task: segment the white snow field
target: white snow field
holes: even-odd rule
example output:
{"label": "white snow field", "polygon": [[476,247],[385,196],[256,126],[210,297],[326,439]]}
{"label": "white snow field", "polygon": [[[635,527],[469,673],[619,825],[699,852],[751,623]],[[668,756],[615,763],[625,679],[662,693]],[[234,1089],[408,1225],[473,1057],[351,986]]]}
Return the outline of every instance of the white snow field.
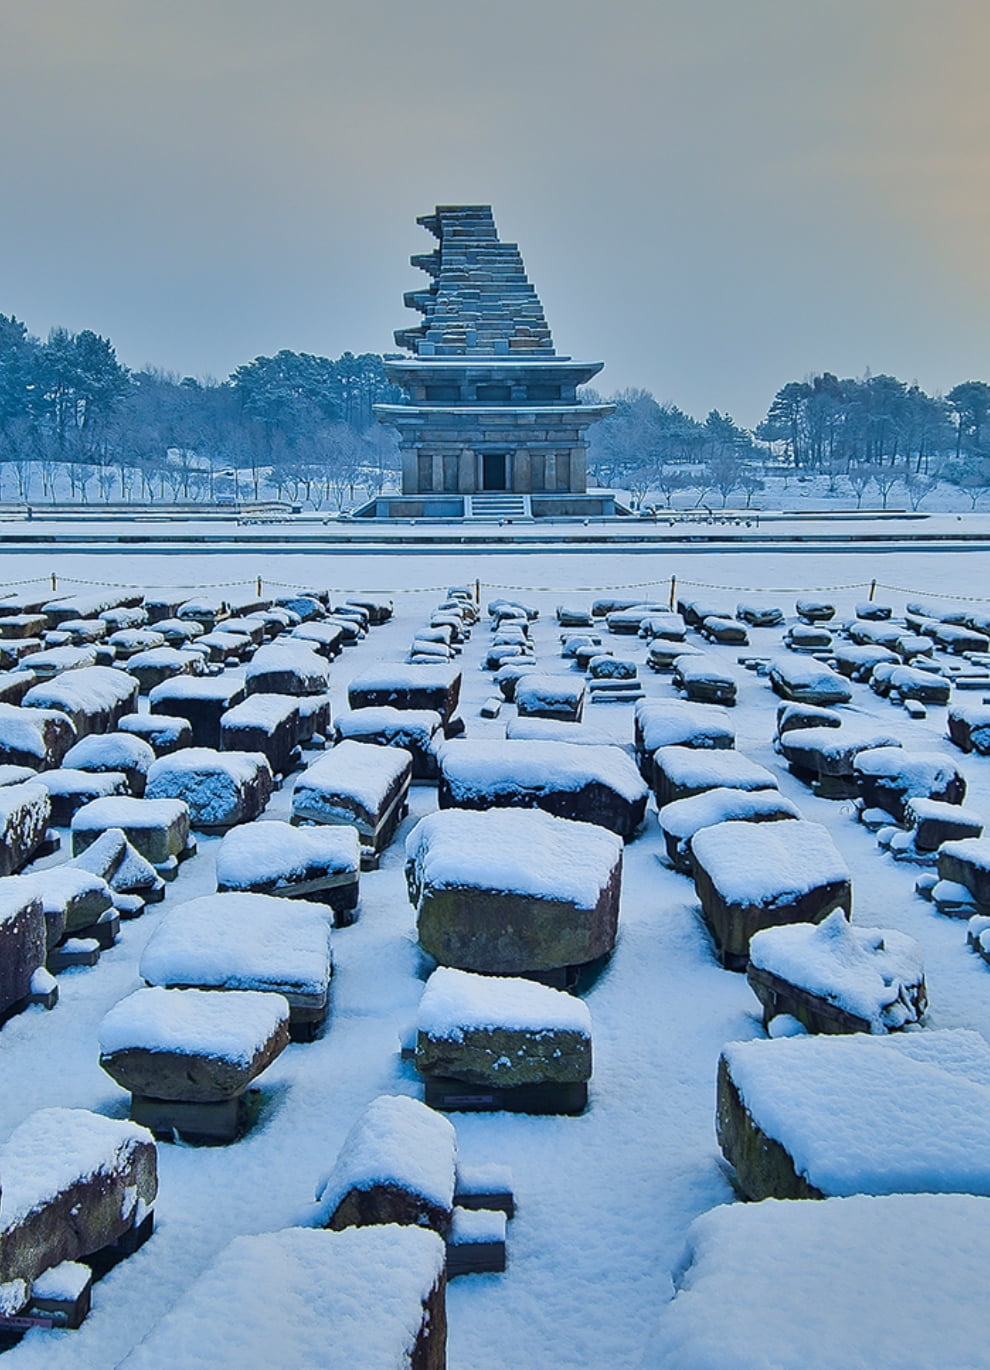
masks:
{"label": "white snow field", "polygon": [[[779,1307],[763,1360],[759,1299],[776,1300],[770,1249],[775,1227],[708,1221],[689,1238],[729,1288],[749,1263],[750,1241],[761,1260],[746,1284],[748,1357],[704,1351],[705,1338],[679,1332],[686,1313],[664,1324],[694,1220],[720,1204],[741,1210],[721,1159],[714,1131],[716,1067],[724,1044],[764,1037],[759,1006],[744,977],[720,968],[700,918],[692,880],[670,869],[652,800],[641,833],[625,845],[618,942],[608,965],[583,996],[592,1020],[594,1063],[587,1111],[577,1118],[503,1113],[453,1113],[460,1164],[511,1168],[517,1213],[508,1226],[506,1272],[457,1278],[447,1289],[449,1370],[639,1370],[651,1345],[649,1366],[701,1370],[747,1364],[794,1370],[809,1363],[804,1313],[844,1260],[822,1246],[833,1239],[824,1215],[800,1284]],[[478,668],[490,642],[485,604],[502,595],[540,608],[530,630],[539,669],[562,673],[555,604],[587,605],[598,595],[666,601],[671,574],[685,592],[732,612],[745,599],[780,604],[784,625],[749,628],[749,648],[709,645],[704,649],[738,681],[738,705],[729,712],[738,750],[770,771],[803,818],[826,827],[853,877],[853,923],[908,933],[922,947],[930,1004],[925,1028],[967,1028],[990,1040],[990,969],[966,944],[966,920],[945,918],[913,890],[919,867],[894,861],[856,816],[852,801],[820,798],[790,772],[772,744],[778,700],[766,679],[736,663],[739,656],[777,656],[798,597],[824,599],[838,606],[830,631],[874,592],[902,618],[907,603],[921,599],[989,611],[990,551],[921,549],[765,552],[674,549],[636,555],[555,547],[463,552],[296,553],[291,548],[157,555],[151,528],[142,551],[0,553],[4,589],[45,589],[52,571],[66,595],[118,585],[252,595],[261,576],[265,596],[289,594],[291,587],[328,587],[338,601],[359,590],[395,598],[396,615],[329,665],[334,713],[345,711],[348,679],[368,669],[398,667],[448,586],[480,584],[482,616],[455,662],[464,671],[460,707],[469,740],[501,739],[516,710],[508,703],[493,721],[478,712],[494,692],[491,674]],[[333,933],[334,969],[328,1025],[317,1041],[291,1044],[259,1080],[260,1112],[247,1135],[226,1147],[159,1144],[160,1187],[153,1238],[95,1287],[92,1312],[78,1331],[32,1331],[2,1358],[3,1370],[114,1370],[192,1288],[229,1242],[311,1222],[315,1195],[362,1111],[380,1094],[422,1096],[422,1084],[399,1050],[415,1020],[426,976],[403,874],[405,836],[437,804],[435,784],[413,784],[409,811],[377,869],[362,873],[358,921]],[[138,988],[143,948],[170,909],[215,891],[216,836],[200,835],[198,855],[182,863],[162,902],[122,925],[119,940],[95,965],[62,973],[56,1009],[30,1008],[0,1028],[0,1144],[35,1110],[61,1105],[124,1119],[129,1101],[98,1064],[100,1023],[111,1007]],[[918,1282],[928,1347],[940,1347],[940,1319],[973,1320],[972,1334],[947,1340],[946,1370],[962,1370],[951,1348],[983,1346],[980,1302],[972,1296],[974,1238],[961,1246],[965,1268],[953,1268],[952,1223],[984,1222],[985,1201],[938,1203],[940,1280]],[[965,805],[990,821],[990,757],[962,754],[946,737],[946,708],[932,705],[920,719],[855,681],[845,714],[873,729],[891,729],[909,750],[941,754],[969,781]],[[875,1279],[871,1323],[891,1331],[868,1342],[870,1370],[898,1370],[903,1363],[897,1265],[889,1279]],[[608,632],[596,627],[617,657],[635,659],[648,700],[674,699],[672,677],[647,670],[645,641]],[[633,704],[587,702],[585,724],[633,748]],[[260,1329],[287,1276],[253,1262],[251,1326]],[[274,1364],[262,1335],[245,1343],[243,1370]],[[274,793],[262,821],[289,818],[292,780]],[[842,1200],[855,1212],[891,1231],[879,1201]],[[201,1349],[168,1355],[169,1370],[192,1370],[203,1362]],[[905,1221],[904,1241],[925,1248],[929,1219]],[[209,1284],[190,1307],[210,1337]],[[840,1361],[855,1365],[856,1328],[846,1325]],[[41,864],[56,865],[70,856],[65,832],[62,850]],[[959,702],[980,704],[980,690],[955,693]],[[129,1365],[165,1364],[141,1351]]]}

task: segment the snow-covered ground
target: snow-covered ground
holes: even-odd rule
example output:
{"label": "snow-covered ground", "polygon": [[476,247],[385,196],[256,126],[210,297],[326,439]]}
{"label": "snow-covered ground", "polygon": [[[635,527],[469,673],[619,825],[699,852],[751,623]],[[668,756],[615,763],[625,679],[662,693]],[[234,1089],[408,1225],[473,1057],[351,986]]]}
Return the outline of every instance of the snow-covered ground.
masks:
{"label": "snow-covered ground", "polygon": [[[507,1272],[459,1279],[448,1290],[450,1370],[590,1370],[636,1370],[671,1286],[691,1220],[715,1205],[734,1202],[714,1135],[715,1069],[725,1042],[763,1036],[757,1004],[743,977],[720,969],[699,917],[692,882],[662,862],[663,843],[652,806],[642,833],[626,847],[619,939],[612,960],[586,997],[593,1024],[594,1075],[583,1117],[453,1114],[463,1161],[511,1165],[518,1208],[508,1230]],[[161,1145],[158,1226],[151,1241],[97,1286],[92,1314],[77,1332],[32,1332],[5,1358],[10,1370],[111,1370],[164,1314],[234,1235],[270,1232],[302,1220],[360,1110],[379,1093],[421,1094],[421,1085],[398,1051],[423,991],[422,970],[403,875],[403,839],[413,823],[436,806],[435,786],[413,786],[410,814],[377,871],[362,875],[359,921],[334,933],[335,972],[329,1026],[319,1041],[290,1046],[263,1077],[261,1115],[247,1137],[225,1148]],[[162,586],[264,581],[267,594],[295,584],[391,593],[397,615],[336,661],[331,671],[335,711],[344,709],[348,677],[377,663],[398,662],[448,585],[481,583],[482,604],[499,594],[524,599],[542,610],[532,632],[540,667],[563,670],[553,609],[559,601],[588,605],[598,591],[663,597],[671,575],[732,611],[739,597],[775,598],[793,623],[796,595],[823,595],[849,617],[874,577],[897,615],[912,598],[990,596],[990,554],[982,552],[807,553],[581,554],[553,548],[536,555],[310,555],[265,551],[198,557],[60,554],[54,551],[2,557],[7,583],[56,572],[74,582]],[[990,1041],[990,969],[966,947],[964,922],[942,918],[913,891],[917,868],[892,862],[846,803],[819,799],[789,773],[771,744],[777,700],[766,681],[736,665],[738,647],[707,649],[738,678],[739,702],[732,714],[739,749],[772,771],[805,818],[826,826],[853,874],[853,921],[907,932],[924,946],[930,1002],[929,1027],[972,1027]],[[106,1011],[138,985],[138,959],[165,909],[214,890],[217,837],[201,837],[198,857],[184,863],[164,902],[129,924],[96,967],[64,973],[55,1011],[29,1010],[0,1030],[0,1139],[35,1109],[60,1103],[124,1117],[128,1100],[97,1064],[99,1024]],[[941,752],[958,764],[970,782],[966,804],[990,819],[990,758],[964,757],[945,738],[945,709],[932,706],[920,722],[857,683],[851,709],[898,732],[909,749]],[[501,738],[511,706],[495,722],[478,716],[492,690],[490,675],[478,668],[489,633],[484,617],[464,650],[462,706],[470,738]],[[631,743],[631,705],[587,705],[587,724]],[[673,698],[671,679],[644,670],[645,646],[636,638],[614,638],[615,654],[639,659],[648,698]],[[751,653],[779,650],[782,627],[750,629]],[[288,817],[291,783],[273,796],[266,817]],[[899,1365],[898,1341],[891,1337],[889,1361],[873,1370]],[[275,1362],[259,1346],[257,1369]]]}

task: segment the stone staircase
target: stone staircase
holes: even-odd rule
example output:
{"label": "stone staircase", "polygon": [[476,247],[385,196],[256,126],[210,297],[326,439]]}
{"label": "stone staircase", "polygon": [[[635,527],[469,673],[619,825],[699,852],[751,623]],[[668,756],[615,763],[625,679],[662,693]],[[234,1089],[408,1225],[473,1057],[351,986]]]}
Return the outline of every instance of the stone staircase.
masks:
{"label": "stone staircase", "polygon": [[484,522],[519,521],[532,521],[532,514],[529,496],[515,493],[499,491],[473,494],[465,497],[465,519]]}

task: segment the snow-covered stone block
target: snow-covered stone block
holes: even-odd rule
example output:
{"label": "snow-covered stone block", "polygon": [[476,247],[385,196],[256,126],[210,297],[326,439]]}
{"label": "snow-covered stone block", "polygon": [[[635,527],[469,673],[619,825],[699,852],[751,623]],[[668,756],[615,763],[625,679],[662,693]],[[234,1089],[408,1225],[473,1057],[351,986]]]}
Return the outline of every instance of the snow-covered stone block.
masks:
{"label": "snow-covered stone block", "polygon": [[190,815],[188,805],[180,799],[147,797],[141,799],[124,796],[95,800],[76,812],[71,823],[73,855],[77,857],[109,829],[120,829],[139,854],[155,866],[166,865],[172,858],[181,859],[189,844]]}
{"label": "snow-covered stone block", "polygon": [[307,644],[328,661],[335,659],[347,644],[357,639],[357,629],[350,634],[342,621],[333,622],[325,621],[304,622],[291,630],[289,636],[291,640]]}
{"label": "snow-covered stone block", "polygon": [[94,666],[63,673],[53,680],[36,684],[23,698],[26,707],[61,711],[72,720],[78,737],[112,731],[121,717],[137,710],[138,682],[124,671],[107,666]]}
{"label": "snow-covered stone block", "polygon": [[[165,882],[154,865],[132,845],[122,829],[113,827],[103,831],[64,867],[91,873],[107,883],[115,896],[113,905],[122,907],[120,896],[134,897],[139,896],[142,901],[156,902],[163,897]],[[186,838],[187,845],[181,853],[169,857],[163,865],[170,877],[179,858],[194,854],[196,845]],[[130,917],[141,911],[128,902],[126,906]]]}
{"label": "snow-covered stone block", "polygon": [[938,872],[940,880],[953,882],[961,885],[970,893],[977,904],[990,909],[990,839],[983,837],[973,837],[943,843],[938,850]]}
{"label": "snow-covered stone block", "polygon": [[617,658],[610,654],[593,657],[588,664],[587,673],[592,680],[612,681],[617,680],[635,680],[638,675],[638,667],[634,660]]}
{"label": "snow-covered stone block", "polygon": [[372,668],[354,677],[348,687],[348,704],[351,709],[379,706],[388,706],[402,709],[431,710],[440,714],[446,725],[453,716],[460,696],[461,674],[460,669],[450,666],[385,665]]}
{"label": "snow-covered stone block", "polygon": [[199,897],[170,909],[158,924],[141,957],[140,974],[148,984],[170,988],[267,991],[284,997],[289,1006],[290,1027],[297,1038],[309,1037],[325,1019],[333,967],[329,922],[323,905],[248,892],[228,892]]}
{"label": "snow-covered stone block", "polygon": [[192,745],[193,739],[192,728],[187,719],[172,717],[162,714],[126,714],[117,724],[118,732],[132,735],[147,742],[152,748],[156,756],[163,756]]}
{"label": "snow-covered stone block", "polygon": [[247,634],[227,630],[227,620],[221,628],[204,634],[196,640],[195,646],[199,652],[206,651],[210,662],[235,664],[248,660],[254,651],[254,644]]}
{"label": "snow-covered stone block", "polygon": [[949,678],[933,672],[908,666],[883,663],[875,668],[870,678],[870,688],[880,696],[903,700],[912,699],[931,704],[947,704],[952,691],[952,683]]}
{"label": "snow-covered stone block", "polygon": [[75,724],[63,711],[31,708],[0,702],[0,763],[29,767],[33,770],[45,770],[58,766],[65,754],[77,739]]}
{"label": "snow-covered stone block", "polygon": [[[0,880],[0,1023],[30,993],[32,978],[37,970],[44,966],[47,950],[46,920],[36,884],[29,878],[6,877]],[[0,1171],[0,1186],[7,1183]],[[3,1216],[0,1212],[0,1230],[3,1224]]]}
{"label": "snow-covered stone block", "polygon": [[640,622],[639,636],[651,642],[655,639],[661,639],[670,642],[684,642],[687,626],[680,615],[672,611],[653,611]]}
{"label": "snow-covered stone block", "polygon": [[936,800],[951,804],[961,804],[966,795],[966,781],[950,759],[937,752],[924,752],[898,746],[872,748],[856,755],[853,762],[853,771],[860,794],[867,808],[881,808],[892,814],[896,821],[903,822],[906,801],[915,797]]}
{"label": "snow-covered stone block", "polygon": [[335,739],[338,744],[345,739],[384,746],[400,747],[412,756],[412,779],[417,780],[434,780],[438,772],[437,751],[443,740],[443,720],[438,712],[431,710],[400,709],[389,706],[348,709],[338,716],[334,724]]}
{"label": "snow-covered stone block", "polygon": [[511,740],[546,741],[558,741],[590,746],[613,746],[628,752],[627,747],[608,732],[580,723],[564,722],[552,719],[513,717],[506,722],[505,736]]}
{"label": "snow-covered stone block", "polygon": [[357,828],[363,845],[377,855],[389,844],[407,809],[412,763],[411,754],[402,748],[362,743],[346,739],[308,767],[296,780],[292,794],[292,823],[343,824]]}
{"label": "snow-covered stone block", "polygon": [[45,615],[49,627],[54,628],[66,620],[99,616],[108,610],[140,606],[143,596],[137,591],[126,592],[105,589],[71,595],[62,595],[45,603],[39,611]]}
{"label": "snow-covered stone block", "polygon": [[990,1048],[979,1034],[963,1029],[875,1036],[859,1033],[837,1036],[816,1035],[730,1043],[723,1049],[718,1072],[717,1132],[723,1153],[735,1169],[737,1183],[748,1199],[837,1197],[855,1194],[928,1193],[990,1194],[990,1163],[980,1139],[990,1125]]}
{"label": "snow-covered stone block", "polygon": [[213,1103],[237,1097],[288,1045],[289,1006],[280,994],[251,991],[180,990],[154,987],[136,990],[108,1010],[100,1025],[100,1065],[121,1087],[136,1095],[162,1100]]}
{"label": "snow-covered stone block", "polygon": [[814,597],[805,597],[797,600],[795,606],[798,617],[805,623],[812,624],[831,621],[835,614],[835,606],[830,602]]}
{"label": "snow-covered stone block", "polygon": [[960,655],[973,652],[986,653],[990,650],[990,637],[965,627],[944,623],[933,624],[932,634],[937,644],[947,651]]}
{"label": "snow-covered stone block", "polygon": [[803,821],[757,823],[730,821],[697,831],[692,840],[694,878],[704,921],[711,932],[722,963],[729,969],[745,969],[751,935],[760,929],[798,922],[820,922],[837,907],[849,913],[851,905],[851,877],[826,827]]}
{"label": "snow-covered stone block", "polygon": [[259,648],[245,671],[245,681],[248,694],[277,694],[294,696],[323,695],[329,688],[329,669],[326,659],[318,654],[309,643],[281,639],[276,642]]}
{"label": "snow-covered stone block", "polygon": [[159,630],[135,627],[116,630],[107,639],[109,645],[113,647],[118,660],[125,661],[139,653],[166,646],[166,639]]}
{"label": "snow-covered stone block", "polygon": [[[0,1147],[0,1177],[3,1207],[0,1217],[0,1289],[6,1293],[13,1284],[21,1287],[23,1307],[29,1303],[34,1281],[55,1266],[94,1255],[146,1221],[157,1194],[157,1152],[153,1138],[144,1128],[81,1109],[47,1108],[29,1115]],[[17,1312],[21,1309],[0,1306],[0,1312]]]}
{"label": "snow-covered stone block", "polygon": [[41,870],[26,878],[32,881],[40,899],[48,928],[49,948],[64,937],[74,937],[95,925],[113,906],[113,894],[107,881],[101,876],[68,864]]}
{"label": "snow-covered stone block", "polygon": [[875,667],[883,663],[898,664],[900,660],[896,652],[874,645],[855,645],[837,644],[833,650],[832,657],[836,669],[841,675],[858,682],[868,681]]}
{"label": "snow-covered stone block", "polygon": [[446,1338],[444,1242],[435,1232],[413,1226],[387,1225],[349,1228],[340,1232],[293,1228],[274,1233],[236,1238],[213,1262],[154,1329],[120,1364],[119,1370],[161,1370],[162,1365],[182,1365],[183,1370],[243,1370],[257,1360],[259,1347],[277,1345],[279,1362],[296,1370],[334,1370],[360,1366],[362,1370],[444,1370]]}
{"label": "snow-covered stone block", "polygon": [[90,735],[75,743],[63,759],[63,766],[96,774],[111,772],[121,773],[125,776],[131,793],[140,798],[144,793],[148,771],[156,757],[151,744],[123,730],[103,735]]}
{"label": "snow-covered stone block", "polygon": [[349,1227],[391,1223],[424,1227],[446,1236],[453,1216],[457,1146],[456,1131],[447,1118],[411,1097],[382,1095],[372,1100],[348,1133],[330,1173],[321,1180],[317,1190],[317,1223],[337,1231]]}
{"label": "snow-covered stone block", "polygon": [[221,736],[220,749],[225,752],[260,752],[266,757],[273,774],[287,776],[298,762],[299,704],[291,695],[253,693],[221,717]]}
{"label": "snow-covered stone block", "polygon": [[609,953],[614,945],[618,920],[623,851],[620,837],[597,825],[571,822],[536,810],[493,810],[485,812],[451,809],[428,814],[406,839],[406,876],[411,900],[416,907],[419,945],[440,964],[483,973],[515,975],[544,972],[585,964]]}
{"label": "snow-covered stone block", "polygon": [[664,839],[667,855],[674,868],[686,874],[692,874],[691,841],[695,834],[705,828],[727,821],[763,822],[800,819],[802,815],[796,805],[773,789],[750,791],[719,786],[664,805],[657,818]]}
{"label": "snow-covered stone block", "polygon": [[799,653],[821,653],[831,651],[833,644],[832,634],[826,629],[812,625],[802,623],[790,626],[783,636],[784,645],[792,651]]}
{"label": "snow-covered stone block", "polygon": [[[704,653],[686,654],[682,651],[673,662],[673,684],[690,700],[703,703],[722,704],[732,706],[736,703],[737,686],[734,677],[723,668],[709,655]],[[654,665],[654,643],[651,647],[650,665]]]}
{"label": "snow-covered stone block", "polygon": [[591,626],[594,620],[589,610],[572,605],[558,605],[555,612],[556,620],[561,627],[580,627]]}
{"label": "snow-covered stone block", "polygon": [[919,796],[913,796],[906,799],[904,806],[904,822],[913,832],[915,844],[919,851],[934,852],[946,841],[982,836],[984,825],[981,815],[974,810],[957,805]]}
{"label": "snow-covered stone block", "polygon": [[537,670],[535,662],[527,660],[506,663],[495,672],[494,681],[504,701],[510,703],[515,701],[515,691],[519,681],[523,676]]}
{"label": "snow-covered stone block", "polygon": [[0,638],[5,640],[10,639],[40,638],[47,627],[47,620],[44,615],[32,614],[5,614],[0,617]]}
{"label": "snow-covered stone block", "polygon": [[199,678],[186,676],[169,679],[154,687],[149,696],[150,714],[160,714],[187,719],[192,729],[194,746],[218,749],[220,745],[222,716],[245,698],[245,687],[241,681],[225,675],[215,677]]}
{"label": "snow-covered stone block", "polygon": [[894,929],[861,928],[853,926],[838,909],[817,925],[798,923],[754,932],[749,947],[748,980],[763,1008],[765,1026],[780,1013],[790,1014],[812,1033],[889,1032],[920,1021],[928,1004],[921,947],[914,939]]}
{"label": "snow-covered stone block", "polygon": [[360,839],[354,827],[321,825],[302,829],[281,821],[242,824],[224,835],[217,853],[216,864],[217,883],[219,891],[244,891],[312,900],[327,905],[333,910],[337,926],[353,923],[359,895],[360,857]]}
{"label": "snow-covered stone block", "polygon": [[677,745],[658,747],[653,753],[653,789],[658,808],[717,787],[752,791],[775,790],[779,787],[773,773],[735,749],[706,749]]}
{"label": "snow-covered stone block", "polygon": [[224,831],[236,824],[256,819],[263,811],[271,796],[273,785],[272,769],[266,756],[258,752],[218,751],[205,747],[192,747],[157,759],[149,769],[145,794],[149,800],[180,800],[188,806],[190,826],[209,831]]}
{"label": "snow-covered stone block", "polygon": [[370,626],[381,626],[392,618],[394,611],[394,602],[390,599],[361,594],[349,596],[345,602],[346,606],[358,608],[366,612]]}
{"label": "snow-covered stone block", "polygon": [[789,731],[779,736],[778,749],[788,763],[792,772],[808,783],[813,783],[823,798],[846,798],[855,796],[858,792],[854,763],[857,756],[871,749],[901,746],[900,738],[891,731],[857,721],[843,723],[839,728],[817,727]]}
{"label": "snow-covered stone block", "polygon": [[741,621],[755,627],[767,627],[778,626],[784,622],[784,615],[780,607],[774,604],[761,601],[749,600],[743,600],[737,604],[736,617]]}
{"label": "snow-covered stone block", "polygon": [[735,745],[735,733],[728,714],[721,708],[678,699],[644,700],[637,703],[634,718],[634,741],[637,763],[643,776],[648,782],[652,780],[652,756],[659,746],[679,745],[702,749],[732,749]]}
{"label": "snow-covered stone block", "polygon": [[772,662],[769,673],[769,680],[774,693],[786,700],[806,704],[826,707],[851,702],[852,691],[848,681],[823,663],[813,660],[797,660],[778,658]]}
{"label": "snow-covered stone block", "polygon": [[[72,646],[65,642],[59,642],[58,638],[69,635],[54,635],[46,632],[43,650],[31,652],[31,669],[40,682],[48,683],[59,674],[95,666],[98,660],[98,651],[95,644]],[[27,639],[19,644],[20,650],[25,651],[25,643],[33,640]]]}
{"label": "snow-covered stone block", "polygon": [[741,645],[748,645],[749,639],[745,626],[732,618],[716,616],[708,616],[701,622],[700,633],[709,641],[718,644]]}
{"label": "snow-covered stone block", "polygon": [[447,743],[440,752],[439,808],[486,809],[496,807],[538,808],[561,818],[600,824],[628,840],[634,836],[643,819],[648,791],[630,758],[616,747],[583,746],[565,742],[483,741],[459,740]]}
{"label": "snow-covered stone block", "polygon": [[44,842],[48,825],[53,820],[50,792],[40,779],[0,788],[0,876],[12,876],[31,860]]}
{"label": "snow-covered stone block", "polygon": [[533,672],[523,677],[516,685],[515,700],[519,716],[556,719],[561,721],[580,722],[583,712],[585,689],[583,682],[572,677],[539,672]]}
{"label": "snow-covered stone block", "polygon": [[976,1367],[985,1356],[985,1329],[974,1311],[969,1275],[990,1257],[990,1200],[966,1195],[897,1194],[879,1198],[859,1196],[810,1204],[773,1202],[722,1205],[692,1222],[675,1297],[665,1305],[641,1370],[748,1370],[773,1366],[785,1370],[834,1370],[838,1366],[880,1367],[891,1362],[893,1341],[899,1370],[931,1370],[932,1366]]}
{"label": "snow-covered stone block", "polygon": [[25,695],[35,682],[35,675],[28,669],[20,669],[13,671],[0,671],[0,703],[11,705],[20,705]]}
{"label": "snow-covered stone block", "polygon": [[778,706],[776,720],[778,738],[787,732],[800,729],[820,727],[838,728],[842,725],[843,716],[835,710],[820,707],[815,705],[788,702]]}
{"label": "snow-covered stone block", "polygon": [[965,753],[975,752],[979,755],[990,755],[990,705],[953,704],[949,709],[947,716],[947,727],[950,740]]}
{"label": "snow-covered stone block", "polygon": [[157,648],[140,651],[129,658],[127,664],[128,673],[138,680],[140,694],[147,694],[164,681],[183,675],[202,675],[205,668],[202,658],[190,652],[171,646],[162,646]]}
{"label": "snow-covered stone block", "polygon": [[331,697],[325,694],[299,697],[299,717],[297,737],[299,745],[303,747],[323,746],[331,733],[332,719]]}
{"label": "snow-covered stone block", "polygon": [[897,641],[903,630],[899,625],[883,621],[858,619],[849,622],[846,630],[851,641],[856,644],[879,647],[891,652],[895,650]]}
{"label": "snow-covered stone block", "polygon": [[449,968],[439,968],[428,979],[418,1010],[415,1061],[417,1070],[424,1076],[458,1080],[476,1086],[509,1089],[521,1086],[551,1084],[586,1084],[592,1073],[591,1018],[585,1003],[573,996],[522,978],[484,976]]}
{"label": "snow-covered stone block", "polygon": [[36,783],[42,785],[47,789],[51,806],[50,822],[59,827],[68,827],[75,812],[83,806],[97,799],[130,793],[130,786],[124,773],[111,771],[97,773],[85,770],[78,770],[64,765],[58,769],[39,773]]}
{"label": "snow-covered stone block", "polygon": [[727,605],[722,605],[710,600],[694,598],[690,599],[677,598],[677,611],[689,627],[699,629],[706,617],[727,617],[730,611]]}

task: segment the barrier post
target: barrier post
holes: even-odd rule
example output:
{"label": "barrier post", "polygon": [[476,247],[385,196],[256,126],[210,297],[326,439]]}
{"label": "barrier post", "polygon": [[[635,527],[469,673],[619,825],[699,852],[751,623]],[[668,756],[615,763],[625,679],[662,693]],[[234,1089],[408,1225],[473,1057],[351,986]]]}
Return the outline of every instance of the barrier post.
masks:
{"label": "barrier post", "polygon": [[671,611],[675,610],[676,606],[676,576],[671,574],[670,581],[670,587],[669,606]]}
{"label": "barrier post", "polygon": [[262,579],[260,575],[257,577],[256,588],[256,593],[258,598],[262,598]]}
{"label": "barrier post", "polygon": [[56,575],[53,571],[51,574],[51,589],[54,593],[57,589],[57,580]]}
{"label": "barrier post", "polygon": [[481,597],[480,594],[480,579],[476,579],[475,586],[475,597],[476,605],[480,608]]}
{"label": "barrier post", "polygon": [[871,582],[871,584],[868,598],[869,602],[873,602],[875,598],[875,594],[877,586],[877,582],[875,578]]}

